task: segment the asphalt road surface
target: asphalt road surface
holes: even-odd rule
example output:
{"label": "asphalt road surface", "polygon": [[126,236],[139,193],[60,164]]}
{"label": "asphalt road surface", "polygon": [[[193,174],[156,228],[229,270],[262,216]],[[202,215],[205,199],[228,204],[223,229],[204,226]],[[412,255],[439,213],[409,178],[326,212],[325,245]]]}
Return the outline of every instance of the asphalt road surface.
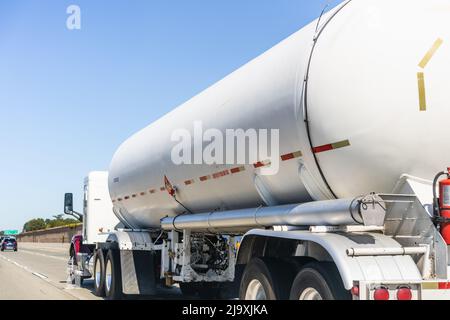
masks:
{"label": "asphalt road surface", "polygon": [[[82,288],[79,288],[67,282],[67,275],[66,271],[68,258],[68,244],[44,244],[18,243],[18,252],[0,252],[0,300],[96,300],[100,299],[93,294],[93,284],[92,280],[85,280]],[[145,297],[145,299],[178,299],[182,298],[180,291],[176,289],[162,290],[157,296]]]}

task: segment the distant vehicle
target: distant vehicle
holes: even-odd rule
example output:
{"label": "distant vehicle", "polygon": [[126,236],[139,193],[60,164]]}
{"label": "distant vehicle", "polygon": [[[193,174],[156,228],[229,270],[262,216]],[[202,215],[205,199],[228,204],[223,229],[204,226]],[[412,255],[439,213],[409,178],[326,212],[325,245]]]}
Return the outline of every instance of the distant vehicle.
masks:
{"label": "distant vehicle", "polygon": [[15,238],[5,238],[1,243],[1,251],[10,250],[16,251],[18,250],[17,246],[17,242]]}

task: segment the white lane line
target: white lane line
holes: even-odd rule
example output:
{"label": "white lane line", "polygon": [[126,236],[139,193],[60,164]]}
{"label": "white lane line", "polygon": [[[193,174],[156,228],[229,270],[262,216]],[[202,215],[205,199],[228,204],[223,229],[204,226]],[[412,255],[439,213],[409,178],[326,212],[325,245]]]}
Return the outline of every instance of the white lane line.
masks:
{"label": "white lane line", "polygon": [[66,291],[65,289],[61,289],[60,287],[47,277],[46,276],[32,270],[26,266],[19,263],[0,254],[0,258],[8,262],[17,266],[17,267],[22,269],[38,277],[45,282],[61,291],[66,293],[78,300],[82,300],[80,298],[71,293]]}
{"label": "white lane line", "polygon": [[44,279],[48,279],[48,277],[40,273],[36,272],[32,272],[32,274],[40,278],[46,280]]}

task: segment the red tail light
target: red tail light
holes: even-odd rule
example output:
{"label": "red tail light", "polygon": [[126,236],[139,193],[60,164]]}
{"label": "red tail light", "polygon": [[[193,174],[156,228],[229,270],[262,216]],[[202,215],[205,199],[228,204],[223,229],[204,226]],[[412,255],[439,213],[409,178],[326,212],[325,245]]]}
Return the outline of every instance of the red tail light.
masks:
{"label": "red tail light", "polygon": [[374,295],[374,300],[389,300],[390,295],[389,294],[389,290],[385,288],[379,288],[375,290]]}
{"label": "red tail light", "polygon": [[412,292],[410,288],[404,287],[403,288],[399,288],[397,292],[397,299],[400,300],[412,300]]}
{"label": "red tail light", "polygon": [[359,297],[360,293],[359,286],[356,285],[352,287],[351,291],[352,295]]}

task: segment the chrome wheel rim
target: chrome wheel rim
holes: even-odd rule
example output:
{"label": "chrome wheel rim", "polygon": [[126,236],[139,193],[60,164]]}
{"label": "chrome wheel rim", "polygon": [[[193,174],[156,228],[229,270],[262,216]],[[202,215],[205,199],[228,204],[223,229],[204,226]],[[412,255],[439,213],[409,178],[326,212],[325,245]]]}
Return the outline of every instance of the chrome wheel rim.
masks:
{"label": "chrome wheel rim", "polygon": [[101,273],[99,269],[98,271],[99,267],[99,264],[97,259],[97,263],[95,264],[95,268],[94,272],[95,276],[95,282],[96,288],[99,288],[100,287]]}
{"label": "chrome wheel rim", "polygon": [[106,265],[105,272],[105,279],[106,289],[109,293],[112,283],[112,273],[111,262],[108,258]]}
{"label": "chrome wheel rim", "polygon": [[320,294],[316,289],[312,288],[306,288],[301,294],[299,298],[299,300],[323,300],[323,299]]}
{"label": "chrome wheel rim", "polygon": [[267,300],[267,296],[263,286],[261,282],[259,280],[255,279],[249,283],[249,284],[246,291],[245,300]]}

